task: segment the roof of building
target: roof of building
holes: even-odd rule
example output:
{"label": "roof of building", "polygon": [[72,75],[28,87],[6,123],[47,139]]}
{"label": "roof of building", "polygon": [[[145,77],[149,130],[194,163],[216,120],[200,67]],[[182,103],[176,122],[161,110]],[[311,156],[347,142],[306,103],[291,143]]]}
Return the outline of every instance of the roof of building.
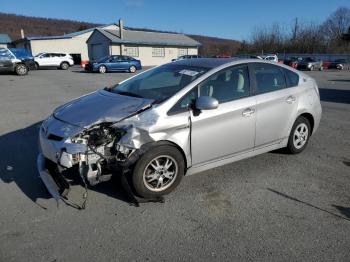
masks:
{"label": "roof of building", "polygon": [[25,40],[30,40],[28,41],[35,40],[43,40],[62,39],[67,39],[71,38],[87,33],[91,32],[98,28],[102,28],[107,27],[112,25],[114,24],[106,24],[108,25],[104,25],[97,27],[91,28],[79,31],[66,34],[59,36],[40,36],[26,37],[22,39],[15,40],[14,42],[17,42]]}
{"label": "roof of building", "polygon": [[0,34],[0,44],[6,44],[11,43],[12,40],[11,39],[9,36],[10,35],[4,34]]}
{"label": "roof of building", "polygon": [[123,30],[123,36],[121,39],[119,30],[106,30],[96,28],[98,29],[94,29],[99,32],[109,39],[112,43],[119,44],[132,44],[155,45],[178,46],[196,47],[201,45],[200,43],[187,36],[183,34],[172,33],[154,32],[143,31],[131,30]]}

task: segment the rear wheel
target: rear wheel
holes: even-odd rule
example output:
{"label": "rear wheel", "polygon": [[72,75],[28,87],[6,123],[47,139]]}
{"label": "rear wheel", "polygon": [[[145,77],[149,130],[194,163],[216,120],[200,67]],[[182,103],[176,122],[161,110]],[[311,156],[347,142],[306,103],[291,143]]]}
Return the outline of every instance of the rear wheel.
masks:
{"label": "rear wheel", "polygon": [[69,68],[69,64],[66,62],[62,62],[60,66],[61,69],[63,70],[67,70]]}
{"label": "rear wheel", "polygon": [[106,66],[102,65],[99,67],[99,73],[103,74],[107,72],[107,70]]}
{"label": "rear wheel", "polygon": [[137,69],[136,68],[135,66],[130,66],[129,71],[131,73],[135,73]]}
{"label": "rear wheel", "polygon": [[319,69],[319,71],[324,71],[322,70],[324,69],[322,65]]}
{"label": "rear wheel", "polygon": [[292,154],[297,154],[303,151],[307,145],[311,134],[311,128],[310,123],[308,119],[302,116],[300,116],[295,122],[292,128],[289,138],[287,148],[288,152]]}
{"label": "rear wheel", "polygon": [[28,69],[26,65],[22,64],[17,64],[15,67],[15,73],[18,75],[22,76],[27,74],[28,73]]}
{"label": "rear wheel", "polygon": [[310,71],[314,71],[314,66],[311,66],[310,69]]}
{"label": "rear wheel", "polygon": [[168,194],[176,188],[184,175],[185,169],[185,163],[182,154],[174,146],[164,145],[152,149],[146,153],[139,159],[134,168],[132,178],[133,184],[137,194],[145,198],[156,197]]}

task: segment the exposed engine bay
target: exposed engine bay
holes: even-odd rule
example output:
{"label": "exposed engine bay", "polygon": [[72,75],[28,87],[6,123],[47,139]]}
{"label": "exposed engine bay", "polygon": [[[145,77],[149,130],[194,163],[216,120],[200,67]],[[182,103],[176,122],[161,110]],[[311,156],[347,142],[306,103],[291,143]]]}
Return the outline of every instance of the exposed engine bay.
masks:
{"label": "exposed engine bay", "polygon": [[72,155],[72,165],[79,165],[79,170],[80,174],[85,176],[90,185],[95,185],[103,181],[107,181],[112,177],[112,173],[119,164],[116,162],[125,162],[126,160],[135,150],[127,148],[118,144],[122,136],[126,134],[126,130],[119,127],[116,127],[109,123],[103,123],[94,126],[77,135],[71,139],[72,142],[78,144],[86,145],[86,151],[77,153]]}

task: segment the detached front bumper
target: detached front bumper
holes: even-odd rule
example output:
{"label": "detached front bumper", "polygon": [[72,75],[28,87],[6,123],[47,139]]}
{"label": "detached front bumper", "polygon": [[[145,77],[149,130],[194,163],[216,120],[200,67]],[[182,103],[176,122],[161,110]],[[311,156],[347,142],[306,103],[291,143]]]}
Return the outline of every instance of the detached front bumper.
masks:
{"label": "detached front bumper", "polygon": [[44,157],[42,153],[40,153],[37,158],[37,167],[41,178],[46,187],[55,200],[57,201],[62,197],[66,197],[69,192],[70,188],[70,186],[68,182],[60,173],[56,171],[54,166],[52,163],[50,166],[49,160],[48,160]]}

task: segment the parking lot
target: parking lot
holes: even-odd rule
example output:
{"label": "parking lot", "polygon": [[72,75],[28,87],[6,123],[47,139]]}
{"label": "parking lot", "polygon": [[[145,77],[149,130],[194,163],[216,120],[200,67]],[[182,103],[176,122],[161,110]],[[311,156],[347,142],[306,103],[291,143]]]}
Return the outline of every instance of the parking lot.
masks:
{"label": "parking lot", "polygon": [[[268,153],[184,178],[175,192],[166,197],[165,203],[146,203],[137,208],[129,205],[126,195],[117,180],[90,188],[86,210],[80,211],[62,203],[57,207],[55,201],[49,196],[36,170],[37,138],[39,125],[56,107],[73,98],[118,82],[132,75],[128,73],[93,74],[84,72],[78,67],[73,67],[69,71],[55,70],[44,70],[32,71],[24,77],[2,74],[0,76],[0,261],[204,261],[350,261],[350,71],[329,71],[308,73],[318,81],[323,107],[323,115],[318,132],[312,137],[306,150],[298,155],[289,155],[278,152]],[[73,185],[69,198],[75,202],[80,203],[84,191],[82,185]]]}

